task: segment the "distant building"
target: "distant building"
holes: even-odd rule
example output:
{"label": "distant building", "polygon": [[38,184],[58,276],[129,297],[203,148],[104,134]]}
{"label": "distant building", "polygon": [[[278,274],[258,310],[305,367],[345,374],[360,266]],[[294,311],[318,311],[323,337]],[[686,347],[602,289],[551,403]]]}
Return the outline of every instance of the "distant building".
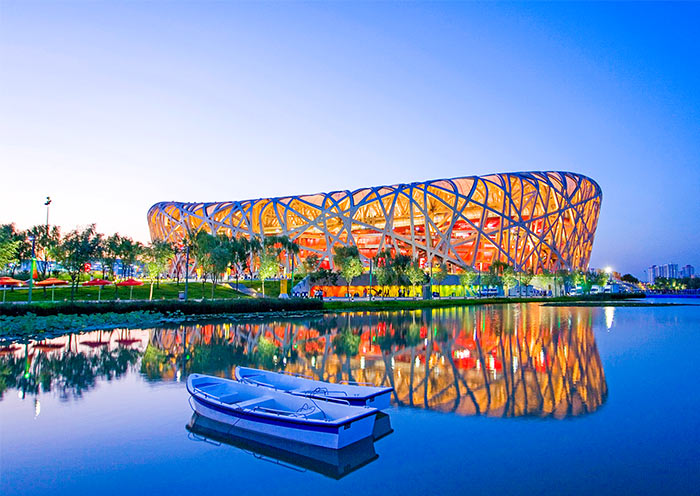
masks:
{"label": "distant building", "polygon": [[682,267],[679,272],[678,264],[668,263],[670,264],[658,265],[652,265],[647,270],[647,282],[650,284],[654,284],[657,278],[662,277],[668,279],[677,279],[694,277],[695,271],[693,266],[688,264]]}
{"label": "distant building", "polygon": [[678,264],[670,264],[666,264],[658,266],[651,266],[656,268],[654,274],[654,279],[661,277],[668,279],[676,279],[679,277]]}
{"label": "distant building", "polygon": [[681,272],[681,278],[690,278],[694,277],[695,271],[693,266],[689,264],[682,267]]}
{"label": "distant building", "polygon": [[647,270],[647,282],[650,284],[654,284],[657,277],[659,277],[659,270],[658,272],[659,267],[656,265],[651,265]]}

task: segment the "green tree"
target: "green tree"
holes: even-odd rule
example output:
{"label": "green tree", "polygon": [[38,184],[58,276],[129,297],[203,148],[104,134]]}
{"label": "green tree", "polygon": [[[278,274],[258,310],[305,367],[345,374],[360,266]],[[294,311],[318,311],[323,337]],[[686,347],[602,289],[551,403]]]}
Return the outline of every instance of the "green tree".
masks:
{"label": "green tree", "polygon": [[263,249],[266,255],[277,257],[281,264],[283,258],[285,257],[288,262],[294,254],[299,253],[299,246],[290,239],[289,236],[281,235],[279,236],[266,236],[263,240]]}
{"label": "green tree", "polygon": [[236,283],[236,288],[239,289],[239,284],[240,272],[246,268],[249,260],[249,251],[247,238],[243,237],[237,237],[235,238],[231,238],[229,242],[230,262],[235,273]]}
{"label": "green tree", "polygon": [[232,260],[231,253],[230,239],[226,236],[222,234],[215,236],[204,231],[199,231],[196,236],[197,254],[197,260],[203,272],[202,285],[202,297],[204,297],[204,285],[207,275],[211,276],[212,282],[211,297],[214,298],[214,293],[220,274],[224,272],[230,265]]}
{"label": "green tree", "polygon": [[504,287],[504,276],[509,266],[507,263],[499,260],[495,260],[489,267],[488,271],[486,275],[482,277],[482,283],[488,287]]}
{"label": "green tree", "polygon": [[622,276],[621,279],[623,282],[627,282],[633,284],[637,284],[640,282],[636,277],[631,274],[627,273]]}
{"label": "green tree", "polygon": [[17,268],[21,265],[21,261],[31,257],[31,244],[24,232],[16,230],[15,223],[0,225],[0,237],[5,240],[7,251],[4,253],[9,257],[5,265],[0,266],[0,270],[4,269],[8,264],[13,278]]}
{"label": "green tree", "polygon": [[249,257],[248,266],[250,276],[252,279],[253,275],[254,261],[256,257],[260,257],[263,251],[263,244],[259,237],[253,236],[249,238],[245,238],[245,241],[242,241],[245,245]]}
{"label": "green tree", "polygon": [[349,246],[334,246],[334,265],[338,268],[340,273],[346,281],[347,287],[347,295],[350,296],[350,286],[354,278],[360,276],[363,272],[364,268],[360,258],[360,254],[358,248],[353,245]]}
{"label": "green tree", "polygon": [[76,229],[68,233],[62,240],[57,249],[57,257],[63,267],[67,272],[71,280],[71,301],[74,301],[75,291],[80,275],[85,269],[86,264],[96,258],[99,254],[102,235],[97,233],[95,225],[94,224],[82,229]]}
{"label": "green tree", "polygon": [[425,272],[420,267],[419,260],[413,259],[411,264],[407,268],[405,273],[412,286],[414,287],[414,294],[416,293],[415,286],[422,285],[425,281]]}
{"label": "green tree", "polygon": [[459,274],[460,284],[465,287],[465,295],[466,293],[466,289],[468,286],[472,287],[477,279],[478,275],[471,267],[468,267]]}
{"label": "green tree", "polygon": [[133,277],[133,266],[141,255],[144,249],[143,244],[127,236],[124,236],[120,238],[120,243],[118,249],[119,258],[122,263],[122,271],[125,277]]}
{"label": "green tree", "polygon": [[604,284],[608,276],[603,272],[590,271],[580,271],[575,274],[574,279],[577,284],[581,286],[583,292],[586,294],[590,293],[591,289],[593,285],[600,285]]}
{"label": "green tree", "polygon": [[292,273],[292,286],[293,284],[294,258],[299,254],[299,246],[286,235],[266,237],[263,242],[263,246],[266,253],[269,255],[275,256],[285,269],[285,277],[286,275],[286,269],[291,269]]}
{"label": "green tree", "polygon": [[610,280],[610,276],[606,273],[603,271],[592,271],[592,280],[593,284],[599,286],[603,286]]}
{"label": "green tree", "polygon": [[[435,282],[439,285],[445,280],[448,274],[447,265],[443,262],[442,262],[434,268],[432,272],[432,277]],[[432,292],[432,286],[431,289]]]}
{"label": "green tree", "polygon": [[531,268],[527,270],[519,273],[519,295],[522,296],[522,289],[523,285],[526,289],[529,286],[534,277],[534,273]]}
{"label": "green tree", "polygon": [[261,259],[258,273],[262,284],[262,288],[263,296],[265,296],[265,280],[277,275],[279,271],[279,262],[278,258],[273,255],[268,253],[263,255]]}
{"label": "green tree", "polygon": [[311,254],[306,257],[303,262],[303,267],[306,274],[310,275],[318,271],[321,263],[319,256],[315,254]]}
{"label": "green tree", "polygon": [[120,255],[120,250],[122,239],[118,232],[104,239],[102,244],[103,248],[101,252],[100,260],[102,265],[103,278],[107,276],[114,278],[114,271],[115,265]]}
{"label": "green tree", "polygon": [[412,264],[413,260],[409,255],[398,253],[393,259],[393,267],[395,274],[396,281],[399,286],[407,286],[410,284],[410,280],[408,276],[408,271]]}
{"label": "green tree", "polygon": [[226,236],[218,235],[219,243],[214,248],[209,257],[209,270],[212,277],[212,285],[211,296],[213,300],[216,286],[220,276],[231,264],[232,259],[231,255],[230,240]]}
{"label": "green tree", "polygon": [[504,295],[507,296],[509,289],[516,285],[517,279],[515,272],[513,268],[508,265],[503,271],[501,276],[501,280],[504,288]]}
{"label": "green tree", "polygon": [[396,275],[393,262],[394,258],[390,250],[386,249],[378,252],[374,259],[374,265],[375,267],[374,272],[377,279],[377,283],[381,286],[386,286],[390,285],[394,282]]}
{"label": "green tree", "polygon": [[488,271],[481,277],[482,286],[486,286],[487,288],[500,286],[502,285],[501,278],[498,274],[494,272]]}
{"label": "green tree", "polygon": [[150,282],[150,289],[149,300],[152,300],[154,281],[158,286],[160,276],[167,270],[168,266],[174,255],[173,246],[168,242],[159,240],[155,240],[144,249],[143,259],[146,265]]}
{"label": "green tree", "polygon": [[27,237],[31,236],[35,238],[35,255],[38,260],[42,262],[42,278],[46,277],[49,261],[56,256],[57,248],[60,242],[60,228],[57,226],[47,228],[47,224],[35,225],[24,233]]}
{"label": "green tree", "polygon": [[11,263],[15,263],[17,260],[17,254],[20,242],[16,237],[14,231],[14,224],[6,224],[1,226],[0,227],[0,271],[4,271],[7,266]]}

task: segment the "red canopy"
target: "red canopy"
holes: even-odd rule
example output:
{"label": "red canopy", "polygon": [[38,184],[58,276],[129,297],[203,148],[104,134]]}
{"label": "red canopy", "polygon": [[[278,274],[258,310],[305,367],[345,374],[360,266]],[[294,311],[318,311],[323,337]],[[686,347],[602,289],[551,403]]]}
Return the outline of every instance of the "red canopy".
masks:
{"label": "red canopy", "polygon": [[115,284],[118,286],[138,286],[143,285],[143,282],[136,280],[132,278],[130,278]]}
{"label": "red canopy", "polygon": [[103,286],[108,285],[113,283],[109,281],[102,279],[93,279],[89,281],[84,283],[83,282],[83,286]]}
{"label": "red canopy", "polygon": [[55,278],[47,278],[47,279],[35,283],[36,286],[45,286],[64,285],[68,284],[68,281],[62,280]]}
{"label": "red canopy", "polygon": [[24,282],[20,280],[14,279],[10,277],[0,277],[0,286],[18,286],[24,284]]}

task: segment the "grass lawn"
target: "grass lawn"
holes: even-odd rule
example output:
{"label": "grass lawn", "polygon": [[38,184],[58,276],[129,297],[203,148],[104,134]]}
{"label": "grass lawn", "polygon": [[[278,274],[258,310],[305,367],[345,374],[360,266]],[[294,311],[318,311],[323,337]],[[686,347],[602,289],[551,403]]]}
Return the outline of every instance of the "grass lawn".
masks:
{"label": "grass lawn", "polygon": [[[280,280],[265,280],[265,295],[268,297],[278,297],[280,293]],[[256,280],[243,279],[238,282],[243,286],[253,289],[262,294],[262,281]],[[294,284],[300,282],[304,277],[300,275],[295,275]],[[291,285],[288,281],[287,290],[288,294],[291,290],[292,283]],[[235,281],[232,279],[231,283],[235,285]]]}
{"label": "grass lawn", "polygon": [[[177,299],[179,291],[184,291],[184,281],[178,285],[174,282],[161,282],[158,289],[154,284],[153,293],[153,300],[160,300]],[[115,285],[104,286],[101,292],[101,301],[111,301],[116,299],[125,300],[130,299],[130,287],[117,287],[115,295]],[[190,282],[187,296],[191,299],[211,298],[212,283],[204,283],[204,294],[202,290],[202,282]],[[219,299],[246,297],[243,294],[230,288],[227,284],[218,284],[214,293],[214,298]],[[77,286],[75,300],[98,300],[98,287]],[[28,288],[7,290],[5,296],[6,302],[27,301]],[[52,290],[34,287],[32,294],[33,302],[52,302]],[[150,284],[144,282],[144,286],[133,286],[133,300],[149,300]],[[54,301],[70,301],[71,289],[68,285],[54,289]],[[279,294],[279,284],[277,280],[277,294]],[[272,283],[266,283],[266,289]]]}

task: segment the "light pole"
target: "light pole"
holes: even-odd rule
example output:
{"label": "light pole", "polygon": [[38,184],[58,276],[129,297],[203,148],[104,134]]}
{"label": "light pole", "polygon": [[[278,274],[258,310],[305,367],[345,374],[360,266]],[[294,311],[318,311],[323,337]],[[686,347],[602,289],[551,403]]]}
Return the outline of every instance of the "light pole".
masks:
{"label": "light pole", "polygon": [[190,248],[189,244],[190,243],[186,244],[186,254],[185,275],[185,283],[184,300],[187,301],[188,297],[188,292],[189,270],[189,260]]}
{"label": "light pole", "polygon": [[516,241],[515,254],[514,252],[515,258],[515,264],[518,268],[517,267],[518,273],[518,279],[519,297],[523,298],[522,297],[521,274],[523,269],[522,268],[522,264],[518,264],[518,257],[517,257],[519,249],[519,228],[516,232]]}
{"label": "light pole", "polygon": [[479,289],[478,292],[478,298],[480,298],[482,293],[481,280],[482,262],[479,262],[478,284]]}
{"label": "light pole", "polygon": [[369,297],[368,301],[372,301],[372,263],[373,259],[371,257],[369,260],[369,293],[368,297]]}
{"label": "light pole", "polygon": [[34,275],[35,253],[35,236],[29,236],[28,240],[31,240],[32,244],[32,248],[30,268],[30,281],[28,293],[28,303],[32,303],[32,293],[34,282]]}
{"label": "light pole", "polygon": [[45,203],[46,209],[46,232],[48,238],[49,232],[49,207],[52,201],[51,200],[49,196],[47,196],[46,199]]}

